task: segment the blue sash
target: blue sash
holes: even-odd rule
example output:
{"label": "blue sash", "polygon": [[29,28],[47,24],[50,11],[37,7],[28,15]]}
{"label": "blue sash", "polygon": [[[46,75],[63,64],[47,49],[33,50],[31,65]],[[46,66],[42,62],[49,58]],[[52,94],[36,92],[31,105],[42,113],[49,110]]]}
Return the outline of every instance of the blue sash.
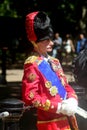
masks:
{"label": "blue sash", "polygon": [[58,93],[60,96],[61,97],[64,99],[66,98],[66,91],[60,80],[56,74],[51,68],[49,64],[49,63],[44,60],[39,64],[38,69],[39,67],[39,69],[46,78],[46,79],[52,83],[52,86],[56,86],[57,87]]}

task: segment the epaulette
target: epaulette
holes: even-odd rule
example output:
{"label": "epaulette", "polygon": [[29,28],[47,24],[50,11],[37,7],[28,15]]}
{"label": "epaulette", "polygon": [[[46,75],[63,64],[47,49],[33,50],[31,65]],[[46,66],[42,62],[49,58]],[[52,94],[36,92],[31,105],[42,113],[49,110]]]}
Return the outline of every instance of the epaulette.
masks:
{"label": "epaulette", "polygon": [[59,62],[59,60],[57,58],[50,56],[50,59],[54,60],[55,62]]}
{"label": "epaulette", "polygon": [[38,56],[29,56],[25,61],[24,65],[25,64],[30,63],[33,63],[37,60]]}

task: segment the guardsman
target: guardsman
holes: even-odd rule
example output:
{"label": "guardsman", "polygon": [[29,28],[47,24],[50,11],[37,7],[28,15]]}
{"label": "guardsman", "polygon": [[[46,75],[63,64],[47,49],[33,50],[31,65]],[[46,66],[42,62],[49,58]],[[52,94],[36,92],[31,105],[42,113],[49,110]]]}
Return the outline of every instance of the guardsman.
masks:
{"label": "guardsman", "polygon": [[78,130],[78,127],[75,115],[75,112],[77,108],[78,104],[78,99],[76,94],[72,87],[69,85],[67,80],[60,63],[58,59],[51,57],[48,53],[52,51],[53,41],[52,43],[53,32],[49,17],[48,16],[45,12],[37,11],[35,12],[29,13],[26,17],[26,31],[28,40],[32,43],[34,48],[29,56],[25,61],[24,66],[24,72],[22,82],[22,93],[23,101],[25,102],[26,106],[31,105],[37,109],[37,126],[38,130]]}

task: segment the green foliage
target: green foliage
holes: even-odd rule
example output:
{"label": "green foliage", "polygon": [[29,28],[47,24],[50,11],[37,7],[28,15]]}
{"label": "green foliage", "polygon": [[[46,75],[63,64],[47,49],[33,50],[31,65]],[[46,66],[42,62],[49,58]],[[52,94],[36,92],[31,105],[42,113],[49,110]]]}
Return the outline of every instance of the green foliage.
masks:
{"label": "green foliage", "polygon": [[[87,1],[87,0],[82,0],[84,1],[80,0],[54,0],[56,1],[52,0],[1,0],[0,5],[0,16],[11,17],[17,18],[19,17],[23,17],[24,15],[24,18],[26,14],[32,11],[41,10],[48,12],[50,15],[51,16],[55,15],[55,14],[59,16],[58,19],[60,16],[60,21],[64,20],[64,22],[69,22],[67,23],[74,24],[76,26],[81,26],[87,23],[87,14],[86,12],[83,20],[82,16],[83,12],[83,10],[84,12],[83,7],[85,7],[87,13]],[[75,28],[79,28],[79,27],[75,27]],[[80,28],[84,28],[82,27],[80,27]],[[84,24],[79,24],[82,23]],[[86,30],[86,25],[85,28]]]}
{"label": "green foliage", "polygon": [[9,17],[7,16],[17,18],[18,16],[16,10],[12,10],[10,6],[11,6],[12,2],[9,1],[11,0],[4,0],[0,5],[0,16],[4,16]]}

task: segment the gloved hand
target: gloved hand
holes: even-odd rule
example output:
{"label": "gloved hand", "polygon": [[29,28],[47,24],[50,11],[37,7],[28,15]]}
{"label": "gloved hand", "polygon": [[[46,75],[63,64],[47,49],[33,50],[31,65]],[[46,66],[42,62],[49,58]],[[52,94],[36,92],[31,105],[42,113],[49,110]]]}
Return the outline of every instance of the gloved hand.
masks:
{"label": "gloved hand", "polygon": [[75,114],[78,104],[77,100],[73,98],[69,98],[69,99],[64,100],[60,103],[58,104],[58,108],[57,113],[60,113],[70,116]]}

